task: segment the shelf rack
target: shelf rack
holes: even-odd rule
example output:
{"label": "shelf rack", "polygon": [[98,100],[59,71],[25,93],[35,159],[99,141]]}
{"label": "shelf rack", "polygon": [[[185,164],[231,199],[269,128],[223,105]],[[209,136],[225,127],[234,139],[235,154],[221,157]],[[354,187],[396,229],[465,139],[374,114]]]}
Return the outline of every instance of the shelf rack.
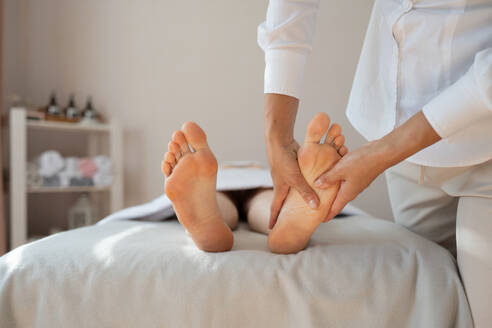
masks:
{"label": "shelf rack", "polygon": [[108,191],[112,190],[110,186],[70,186],[68,187],[31,187],[27,188],[27,192],[30,193],[50,193],[71,192],[91,192]]}
{"label": "shelf rack", "polygon": [[26,120],[26,126],[31,129],[59,131],[85,132],[96,133],[100,132],[105,133],[109,132],[111,128],[110,124],[95,124],[71,123],[62,122],[46,121],[32,121]]}
{"label": "shelf rack", "polygon": [[[123,208],[122,131],[117,121],[112,121],[108,124],[89,125],[89,124],[46,121],[31,121],[26,119],[26,112],[24,108],[11,108],[9,117],[10,137],[10,209],[10,250],[27,242],[27,194],[32,193],[92,192],[110,192],[110,211],[113,212]],[[92,186],[62,187],[42,187],[28,188],[26,181],[26,171],[28,136],[26,132],[30,129],[43,130],[55,132],[61,131],[88,134],[88,141],[87,150],[88,156],[97,156],[98,138],[101,134],[106,134],[109,138],[109,156],[112,162],[113,170],[113,181],[111,186],[104,187]]]}

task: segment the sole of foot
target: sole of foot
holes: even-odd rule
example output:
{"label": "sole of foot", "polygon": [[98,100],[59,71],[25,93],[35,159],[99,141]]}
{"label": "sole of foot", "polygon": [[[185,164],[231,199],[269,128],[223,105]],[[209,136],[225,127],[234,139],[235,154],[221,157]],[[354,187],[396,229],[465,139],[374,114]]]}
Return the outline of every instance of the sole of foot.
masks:
{"label": "sole of foot", "polygon": [[186,122],[180,130],[174,133],[171,141],[168,145],[168,151],[165,155],[162,164],[162,171],[166,177],[165,186],[165,192],[172,203],[178,220],[187,230],[197,247],[204,251],[211,252],[221,252],[230,250],[233,245],[233,236],[230,229],[223,220],[217,201],[216,191],[217,161],[207,143],[206,134],[195,122]]}
{"label": "sole of foot", "polygon": [[[327,216],[340,185],[337,184],[325,189],[318,189],[314,187],[314,180],[326,171],[333,167],[337,161],[341,158],[340,154],[346,153],[346,149],[343,145],[345,141],[338,124],[330,125],[330,117],[325,113],[318,113],[310,122],[307,129],[305,139],[298,152],[298,161],[301,172],[308,183],[317,193],[320,199],[320,207],[315,210],[311,209],[297,191],[291,189],[285,201],[276,223],[269,235],[268,242],[270,250],[275,253],[291,254],[303,250],[307,245],[312,234]],[[322,140],[326,133],[326,140]]]}

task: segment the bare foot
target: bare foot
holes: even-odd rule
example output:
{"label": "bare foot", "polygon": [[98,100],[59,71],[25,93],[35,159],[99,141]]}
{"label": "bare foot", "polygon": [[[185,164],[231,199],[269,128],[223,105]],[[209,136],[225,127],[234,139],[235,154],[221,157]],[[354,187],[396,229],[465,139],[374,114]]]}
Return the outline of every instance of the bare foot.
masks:
{"label": "bare foot", "polygon": [[181,132],[177,130],[168,146],[169,151],[165,155],[162,165],[162,170],[166,177],[165,192],[172,203],[178,219],[190,234],[197,247],[204,251],[213,252],[229,251],[233,244],[233,236],[230,229],[223,220],[216,198],[216,178],[218,166],[215,157],[207,144],[205,132],[195,123],[188,122],[183,125]]}
{"label": "bare foot", "polygon": [[[318,113],[311,121],[308,126],[304,142],[298,152],[298,160],[301,171],[306,180],[317,193],[320,199],[320,206],[316,211],[310,208],[296,190],[291,189],[286,199],[277,221],[269,236],[268,241],[270,250],[275,253],[295,253],[305,248],[311,236],[317,227],[321,224],[328,214],[332,203],[340,186],[338,184],[326,189],[314,189],[314,180],[320,175],[332,167],[348,150],[343,146],[345,138],[341,134],[341,127],[337,124],[333,124],[329,130],[330,118],[326,113]],[[327,132],[326,141],[322,143],[322,138]]]}

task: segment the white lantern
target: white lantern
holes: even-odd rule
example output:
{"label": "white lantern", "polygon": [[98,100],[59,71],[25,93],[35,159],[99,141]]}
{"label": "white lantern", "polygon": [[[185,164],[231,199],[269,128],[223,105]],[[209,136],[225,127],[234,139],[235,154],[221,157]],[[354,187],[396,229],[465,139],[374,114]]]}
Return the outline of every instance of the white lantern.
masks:
{"label": "white lantern", "polygon": [[70,208],[68,218],[69,222],[69,229],[73,229],[85,226],[91,225],[95,223],[96,217],[95,210],[92,205],[88,196],[84,194],[77,201],[74,205]]}

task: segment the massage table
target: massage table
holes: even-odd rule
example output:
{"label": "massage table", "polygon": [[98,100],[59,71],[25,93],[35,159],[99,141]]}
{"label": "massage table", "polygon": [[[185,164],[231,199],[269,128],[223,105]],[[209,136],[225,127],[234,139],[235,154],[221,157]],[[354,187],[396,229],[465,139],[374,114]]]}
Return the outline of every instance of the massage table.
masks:
{"label": "massage table", "polygon": [[268,251],[267,236],[250,230],[243,221],[234,232],[235,243],[231,252],[209,253],[199,250],[179,222],[168,213],[159,219],[156,211],[164,212],[165,196],[153,202],[115,214],[95,225],[59,233],[17,248],[0,258],[0,327],[255,327],[392,327],[472,327],[471,315],[454,259],[448,251],[394,223],[372,217],[350,205],[344,217],[322,224],[313,235],[306,249],[296,254],[286,255],[273,254]]}

